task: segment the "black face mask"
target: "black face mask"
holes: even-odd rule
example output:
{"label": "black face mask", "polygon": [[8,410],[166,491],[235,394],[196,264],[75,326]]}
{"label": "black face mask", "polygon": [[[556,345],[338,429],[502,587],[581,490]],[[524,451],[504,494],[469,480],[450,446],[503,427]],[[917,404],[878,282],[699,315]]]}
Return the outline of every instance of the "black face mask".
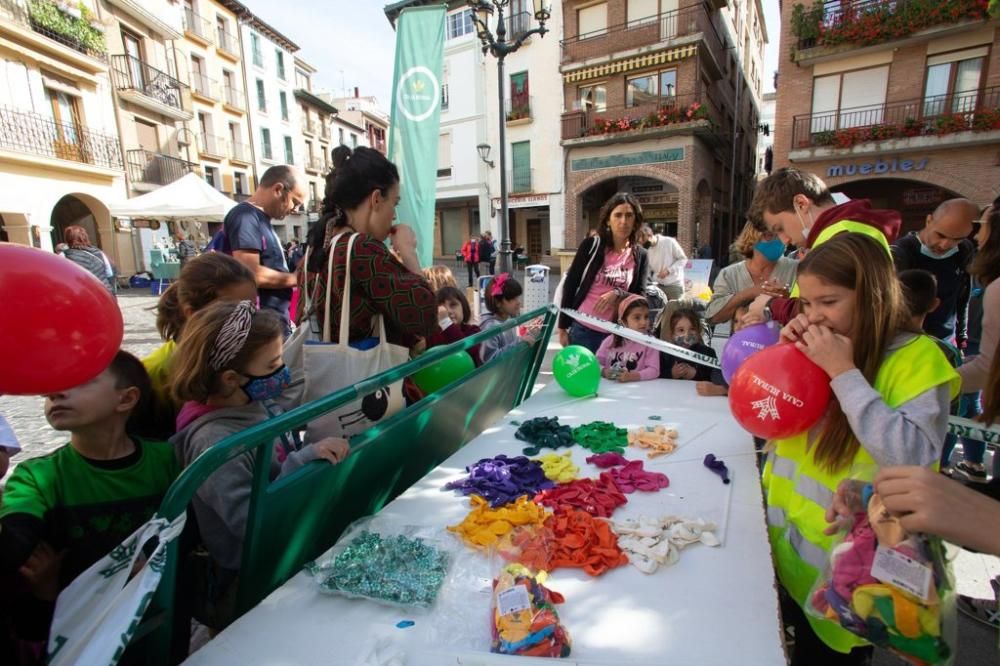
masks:
{"label": "black face mask", "polygon": [[649,249],[652,245],[651,241],[646,241],[642,244],[645,249]]}

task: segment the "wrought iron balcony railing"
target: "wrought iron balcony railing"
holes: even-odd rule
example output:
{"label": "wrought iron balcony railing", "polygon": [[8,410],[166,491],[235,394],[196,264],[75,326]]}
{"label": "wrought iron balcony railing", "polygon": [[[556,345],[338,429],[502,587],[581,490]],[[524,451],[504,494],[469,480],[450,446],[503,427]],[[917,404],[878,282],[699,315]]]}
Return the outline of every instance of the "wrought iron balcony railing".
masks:
{"label": "wrought iron balcony railing", "polygon": [[215,100],[220,99],[218,82],[202,73],[195,72],[191,72],[191,87],[193,92],[203,97]]}
{"label": "wrought iron balcony railing", "polygon": [[140,183],[160,185],[166,185],[172,183],[193,170],[197,165],[182,159],[141,149],[127,151],[126,158],[129,177],[133,183]]}
{"label": "wrought iron balcony railing", "polygon": [[239,56],[239,47],[237,38],[231,33],[220,26],[216,26],[216,43],[219,48],[228,53]]}
{"label": "wrought iron balcony railing", "polygon": [[246,109],[245,95],[241,89],[231,86],[223,86],[223,96],[225,104],[238,109]]}
{"label": "wrought iron balcony railing", "polygon": [[967,20],[979,20],[987,18],[986,3],[979,0],[949,0],[945,3],[928,0],[826,0],[822,2],[795,4],[792,16],[792,32],[797,39],[797,50],[845,44],[868,45],[905,38],[915,33],[935,26]]}
{"label": "wrought iron balcony railing", "polygon": [[898,102],[843,109],[829,112],[797,115],[793,120],[793,149],[820,147],[848,148],[859,143],[923,136],[934,136],[963,131],[986,131],[1000,128],[1000,85],[987,89],[905,100]]}
{"label": "wrought iron balcony railing", "polygon": [[226,144],[225,140],[212,134],[204,133],[198,135],[198,148],[200,153],[210,155],[219,156],[223,156],[227,154]]}
{"label": "wrought iron balcony railing", "polygon": [[716,53],[723,51],[721,40],[712,19],[712,11],[704,1],[693,6],[668,12],[663,12],[647,17],[609,26],[598,30],[567,36],[561,42],[563,62],[572,62],[623,50],[649,46],[700,33],[704,34],[711,52]]}
{"label": "wrought iron balcony railing", "polygon": [[213,38],[211,27],[211,23],[206,19],[189,8],[185,8],[183,12],[183,27],[186,32],[193,34],[205,41],[211,42]]}
{"label": "wrought iron balcony railing", "polygon": [[528,95],[518,95],[511,98],[505,98],[505,117],[507,122],[511,122],[519,120],[528,119],[532,119],[532,97]]}
{"label": "wrought iron balcony railing", "polygon": [[564,140],[593,136],[660,128],[703,120],[718,123],[718,118],[707,98],[696,94],[689,95],[654,97],[649,99],[637,100],[632,106],[601,106],[586,104],[580,108],[565,112],[562,117],[562,136]]}
{"label": "wrought iron balcony railing", "polygon": [[184,110],[182,90],[186,85],[170,75],[133,56],[122,54],[112,55],[112,77],[115,88],[120,91],[134,90],[163,104],[179,110]]}
{"label": "wrought iron balcony railing", "polygon": [[0,18],[28,27],[33,31],[78,52],[102,61],[107,62],[106,43],[103,31],[82,14],[75,15],[68,12],[50,0],[35,0],[30,4],[24,0],[0,0]]}
{"label": "wrought iron balcony railing", "polygon": [[229,154],[230,158],[237,161],[249,163],[250,161],[250,150],[247,144],[240,142],[229,141]]}
{"label": "wrought iron balcony railing", "polygon": [[82,127],[78,124],[57,122],[40,114],[0,107],[0,149],[50,158],[68,160],[110,169],[123,170],[122,154],[117,137]]}

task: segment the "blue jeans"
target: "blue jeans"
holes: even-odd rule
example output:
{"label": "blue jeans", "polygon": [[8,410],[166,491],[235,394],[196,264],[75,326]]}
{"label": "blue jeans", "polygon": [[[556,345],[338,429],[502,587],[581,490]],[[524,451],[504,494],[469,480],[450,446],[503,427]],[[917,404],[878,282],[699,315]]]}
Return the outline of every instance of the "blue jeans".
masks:
{"label": "blue jeans", "polygon": [[[982,413],[980,392],[962,394],[959,401],[958,416],[966,418],[973,418]],[[986,446],[984,442],[963,438],[963,459],[968,462],[983,464]],[[949,433],[946,438],[941,461],[942,466],[947,465],[957,440],[956,436]],[[978,343],[970,343],[966,351],[966,359],[980,353]]]}
{"label": "blue jeans", "polygon": [[579,345],[585,347],[595,354],[603,341],[609,334],[602,331],[592,329],[583,325],[578,322],[574,322],[568,331],[569,339],[571,345]]}

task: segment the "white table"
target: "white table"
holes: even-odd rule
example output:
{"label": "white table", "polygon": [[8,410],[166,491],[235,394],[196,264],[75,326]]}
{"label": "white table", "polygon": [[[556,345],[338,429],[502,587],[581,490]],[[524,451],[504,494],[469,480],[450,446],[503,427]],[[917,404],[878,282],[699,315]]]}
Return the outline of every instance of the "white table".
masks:
{"label": "white table", "polygon": [[[577,569],[559,569],[551,574],[548,585],[567,596],[558,611],[573,640],[572,655],[562,664],[785,664],[774,577],[752,440],[731,418],[725,398],[697,397],[694,382],[659,380],[627,384],[603,382],[600,397],[573,400],[553,382],[384,508],[374,525],[418,525],[440,530],[444,539],[454,539],[443,527],[460,522],[469,510],[466,499],[440,489],[446,482],[463,477],[465,465],[495,454],[520,455],[523,443],[515,439],[513,422],[537,416],[558,416],[561,422],[573,426],[593,420],[610,420],[623,427],[676,423],[682,444],[674,454],[649,461],[642,450],[628,449],[625,457],[646,459],[646,468],[667,473],[671,486],[656,493],[633,493],[613,517],[676,514],[724,523],[717,533],[724,543],[718,549],[696,544],[682,551],[679,563],[647,576],[628,564],[593,579]],[[405,610],[320,594],[311,577],[301,572],[187,660],[188,664],[328,665],[333,664],[479,664],[540,663],[534,659],[489,654],[490,595],[485,590],[492,569],[488,558],[469,551],[461,560],[464,579],[449,581],[432,611]],[[734,481],[728,486],[701,464],[709,451],[727,463]],[[585,462],[588,450],[573,446],[573,457],[583,476],[597,477],[599,470]],[[405,618],[416,621],[412,628],[400,629],[394,625]],[[661,414],[661,422],[648,419],[652,414]]]}

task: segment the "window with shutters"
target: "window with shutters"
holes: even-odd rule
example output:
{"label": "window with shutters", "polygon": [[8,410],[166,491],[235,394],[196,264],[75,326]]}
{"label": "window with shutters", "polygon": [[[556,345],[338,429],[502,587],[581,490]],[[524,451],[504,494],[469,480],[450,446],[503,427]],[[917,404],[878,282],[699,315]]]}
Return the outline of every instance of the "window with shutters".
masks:
{"label": "window with shutters", "polygon": [[598,36],[607,32],[607,6],[606,2],[586,7],[577,10],[578,34],[580,38],[586,38]]}
{"label": "window with shutters", "polygon": [[659,9],[659,0],[628,0],[627,7],[627,15],[626,19],[629,27],[640,25],[656,21],[658,17]]}
{"label": "window with shutters", "polygon": [[451,133],[443,133],[439,135],[438,148],[438,159],[437,178],[446,178],[451,177],[452,173],[451,140]]}
{"label": "window with shutters", "polygon": [[831,131],[838,129],[873,125],[882,122],[883,118],[889,70],[889,65],[840,73],[814,78],[811,129],[812,133]]}
{"label": "window with shutters", "polygon": [[261,128],[261,141],[263,158],[267,160],[273,160],[273,155],[270,130],[267,128]]}

